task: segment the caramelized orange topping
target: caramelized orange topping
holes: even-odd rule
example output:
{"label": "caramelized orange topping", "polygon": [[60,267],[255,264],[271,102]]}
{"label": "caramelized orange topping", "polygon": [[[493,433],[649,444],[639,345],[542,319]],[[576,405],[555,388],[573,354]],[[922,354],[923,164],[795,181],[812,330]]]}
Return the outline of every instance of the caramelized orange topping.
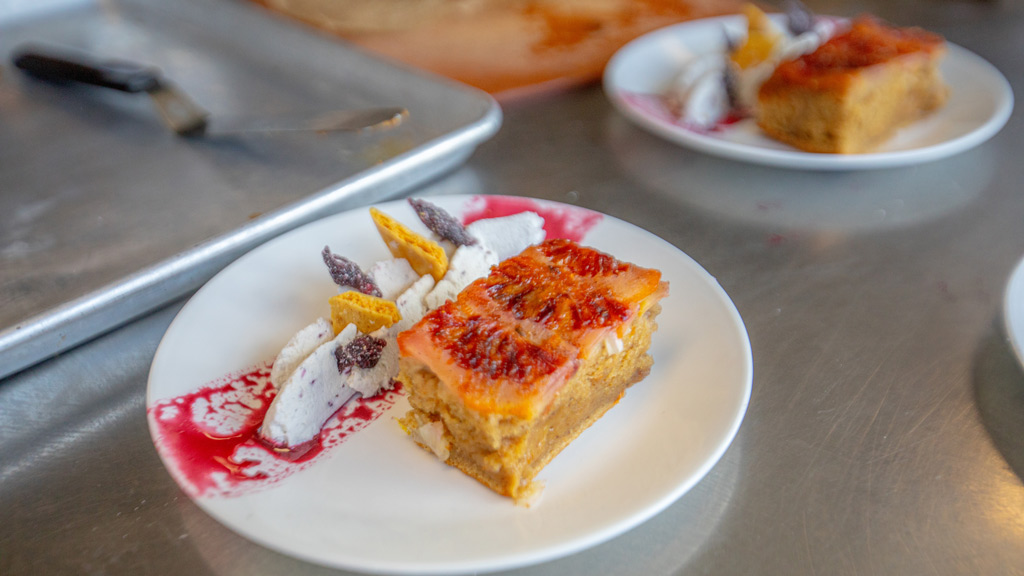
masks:
{"label": "caramelized orange topping", "polygon": [[941,36],[916,27],[904,28],[895,28],[869,16],[860,16],[846,33],[833,37],[813,52],[792,61],[782,63],[762,89],[771,90],[773,85],[778,83],[801,84],[824,89],[843,86],[852,78],[849,71],[889,61],[897,57],[918,52],[926,52],[943,48],[944,40]]}
{"label": "caramelized orange topping", "polygon": [[424,326],[432,335],[434,340],[452,359],[460,367],[480,373],[490,379],[511,381],[523,386],[527,386],[566,364],[568,359],[555,353],[547,347],[539,346],[529,341],[515,330],[509,330],[507,324],[495,318],[478,314],[466,315],[450,301],[424,318]]}
{"label": "caramelized orange topping", "polygon": [[473,282],[456,299],[427,314],[420,322],[397,338],[401,354],[421,360],[469,406],[480,411],[525,416],[538,413],[578,368],[580,360],[598,348],[601,338],[626,326],[649,299],[662,297],[668,290],[658,271],[638,267],[566,240],[553,240],[531,248],[493,268],[489,276]]}
{"label": "caramelized orange topping", "polygon": [[629,317],[631,310],[627,304],[618,300],[597,285],[588,283],[570,270],[523,255],[509,260],[486,278],[483,284],[487,293],[500,308],[511,313],[516,319],[535,321],[556,332],[569,336],[571,332],[606,327],[623,322]]}
{"label": "caramelized orange topping", "polygon": [[628,271],[631,266],[607,254],[594,250],[584,249],[569,240],[557,239],[538,246],[538,251],[549,259],[554,265],[565,268],[574,274],[588,277],[614,275]]}

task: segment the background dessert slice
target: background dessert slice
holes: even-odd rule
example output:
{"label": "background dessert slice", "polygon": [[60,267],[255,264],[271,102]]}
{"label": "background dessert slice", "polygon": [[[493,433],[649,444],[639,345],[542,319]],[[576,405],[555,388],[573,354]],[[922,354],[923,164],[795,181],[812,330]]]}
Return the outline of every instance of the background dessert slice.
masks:
{"label": "background dessert slice", "polygon": [[758,92],[758,125],[771,137],[808,152],[851,154],[870,151],[888,140],[899,128],[917,120],[944,104],[948,90],[942,79],[939,65],[946,48],[942,37],[918,28],[895,28],[871,17],[863,16],[854,21],[849,31],[833,38],[811,53],[781,64]]}

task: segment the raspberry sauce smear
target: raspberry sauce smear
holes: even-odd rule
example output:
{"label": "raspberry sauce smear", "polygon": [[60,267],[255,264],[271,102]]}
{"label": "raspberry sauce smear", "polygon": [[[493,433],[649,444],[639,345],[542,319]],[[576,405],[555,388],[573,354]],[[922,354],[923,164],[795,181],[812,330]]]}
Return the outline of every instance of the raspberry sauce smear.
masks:
{"label": "raspberry sauce smear", "polygon": [[477,196],[472,198],[466,207],[462,219],[464,226],[481,219],[508,216],[528,211],[535,212],[544,219],[544,228],[547,239],[566,239],[581,243],[589,231],[601,221],[603,214],[583,208],[565,205],[549,204],[527,198],[506,196]]}
{"label": "raspberry sauce smear", "polygon": [[158,450],[183,489],[192,497],[233,497],[266,488],[311,465],[328,449],[339,444],[380,417],[403,395],[400,387],[366,398],[355,398],[346,404],[325,423],[319,437],[305,445],[285,450],[265,444],[259,437],[259,429],[276,392],[270,381],[270,362],[248,370],[222,377],[195,391],[156,403],[147,410]]}

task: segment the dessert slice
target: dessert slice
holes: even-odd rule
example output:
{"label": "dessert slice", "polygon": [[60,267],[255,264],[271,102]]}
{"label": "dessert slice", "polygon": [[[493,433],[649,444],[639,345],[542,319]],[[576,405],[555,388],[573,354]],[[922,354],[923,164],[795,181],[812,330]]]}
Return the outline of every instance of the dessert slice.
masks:
{"label": "dessert slice", "polygon": [[917,120],[944,105],[948,91],[938,67],[945,51],[945,42],[941,36],[916,28],[894,28],[871,17],[857,18],[846,33],[834,37],[813,52],[779,65],[758,92],[758,125],[771,137],[809,152],[850,154],[867,152],[885,142],[899,128]]}
{"label": "dessert slice", "polygon": [[549,461],[620,399],[626,388],[647,376],[653,361],[647,351],[660,307],[658,301],[668,293],[659,271],[636,266],[566,240],[552,240],[530,248],[496,266],[487,277],[478,280],[398,337],[401,381],[407,390],[412,408],[402,421],[403,428],[419,443],[441,458],[502,495],[525,501],[535,494],[534,477]]}

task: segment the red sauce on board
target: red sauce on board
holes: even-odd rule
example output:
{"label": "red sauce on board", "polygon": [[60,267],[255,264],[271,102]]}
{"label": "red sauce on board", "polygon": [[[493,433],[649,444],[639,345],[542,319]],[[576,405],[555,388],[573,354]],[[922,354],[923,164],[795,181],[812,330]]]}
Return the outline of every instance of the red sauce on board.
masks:
{"label": "red sauce on board", "polygon": [[603,215],[583,208],[567,206],[554,206],[544,205],[531,199],[500,196],[477,196],[471,202],[463,216],[463,224],[467,225],[481,219],[508,216],[530,211],[537,213],[544,219],[544,228],[547,239],[560,238],[581,242],[587,233],[602,219]]}
{"label": "red sauce on board", "polygon": [[447,76],[498,95],[499,99],[510,99],[521,95],[545,93],[599,80],[606,63],[619,48],[631,40],[653,30],[681,21],[736,13],[744,2],[740,0],[600,0],[593,2],[437,2],[442,17],[412,19],[404,15],[421,3],[405,1],[392,2],[388,20],[395,24],[373,27],[353,25],[345,18],[334,14],[344,11],[344,4],[335,0],[322,2],[323,10],[304,10],[303,6],[317,5],[310,2],[285,2],[281,0],[253,0],[373,51],[413,66]]}
{"label": "red sauce on board", "polygon": [[276,392],[270,382],[270,362],[242,373],[225,376],[193,392],[158,402],[149,409],[150,419],[156,429],[157,447],[182,487],[192,497],[232,497],[263,488],[307,467],[325,450],[344,442],[350,435],[364,428],[389,409],[402,394],[400,386],[370,398],[356,398],[341,407],[325,424],[319,437],[305,445],[286,450],[280,450],[266,444],[259,438],[259,428]]}

